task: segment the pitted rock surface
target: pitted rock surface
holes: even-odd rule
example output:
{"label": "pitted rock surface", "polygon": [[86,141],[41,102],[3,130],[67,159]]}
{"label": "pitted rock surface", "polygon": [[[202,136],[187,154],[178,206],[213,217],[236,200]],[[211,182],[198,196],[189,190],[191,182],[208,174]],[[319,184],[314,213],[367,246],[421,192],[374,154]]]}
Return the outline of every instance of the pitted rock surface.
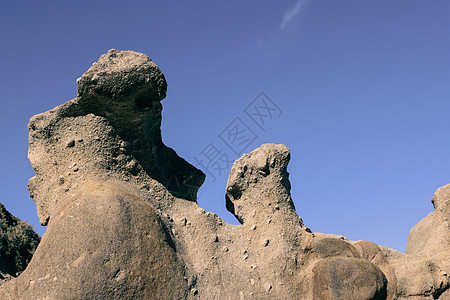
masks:
{"label": "pitted rock surface", "polygon": [[167,84],[164,75],[155,63],[145,54],[128,51],[120,51],[112,49],[105,55],[101,56],[98,62],[94,63],[91,67],[82,77],[77,80],[77,85],[78,97],[83,97],[92,94],[103,96],[116,100],[126,97],[134,98],[138,105],[145,107],[146,102],[160,101],[166,97]]}
{"label": "pitted rock surface", "polygon": [[407,255],[366,241],[353,242],[337,235],[314,233],[306,227],[296,211],[291,197],[288,167],[291,151],[284,145],[266,144],[240,158],[233,164],[225,191],[227,208],[242,224],[237,226],[228,224],[215,214],[207,212],[196,204],[196,194],[206,176],[162,143],[160,128],[162,107],[160,101],[165,97],[167,85],[162,72],[146,55],[130,51],[109,50],[78,81],[78,97],[48,112],[35,116],[30,120],[29,158],[37,174],[29,182],[30,194],[35,202],[41,223],[48,228],[31,262],[23,273],[0,287],[0,299],[315,299],[445,299],[449,294],[449,249],[448,244],[448,186],[438,190],[433,200],[435,207],[432,220],[419,223],[411,233]]}

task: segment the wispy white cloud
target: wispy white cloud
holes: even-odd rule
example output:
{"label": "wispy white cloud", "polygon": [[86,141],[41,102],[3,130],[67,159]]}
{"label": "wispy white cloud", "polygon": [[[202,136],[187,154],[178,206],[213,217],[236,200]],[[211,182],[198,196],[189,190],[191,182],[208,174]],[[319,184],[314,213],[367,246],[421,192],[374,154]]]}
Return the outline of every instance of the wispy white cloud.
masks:
{"label": "wispy white cloud", "polygon": [[296,4],[284,14],[282,22],[280,26],[280,29],[283,30],[285,29],[287,25],[291,20],[302,12],[309,3],[312,0],[297,0]]}

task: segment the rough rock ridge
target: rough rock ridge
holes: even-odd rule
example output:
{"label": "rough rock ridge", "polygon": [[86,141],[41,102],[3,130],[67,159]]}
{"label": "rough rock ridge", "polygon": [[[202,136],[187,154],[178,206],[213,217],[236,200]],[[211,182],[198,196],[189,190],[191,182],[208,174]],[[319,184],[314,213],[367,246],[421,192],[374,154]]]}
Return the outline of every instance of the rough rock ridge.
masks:
{"label": "rough rock ridge", "polygon": [[30,194],[35,202],[41,223],[48,228],[27,269],[18,277],[0,287],[0,299],[317,299],[450,299],[449,230],[450,185],[439,189],[432,199],[436,210],[412,229],[406,254],[365,241],[352,242],[338,236],[310,232],[297,214],[290,193],[289,175],[287,169],[290,157],[289,149],[285,145],[266,144],[237,160],[233,165],[226,188],[226,206],[242,224],[235,226],[226,223],[216,215],[200,208],[196,202],[196,194],[204,179],[204,174],[181,158],[162,143],[160,129],[162,107],[160,102],[165,96],[167,84],[161,71],[146,55],[130,51],[109,50],[78,81],[78,97],[48,112],[33,117],[30,121],[29,158],[37,175],[29,181]]}

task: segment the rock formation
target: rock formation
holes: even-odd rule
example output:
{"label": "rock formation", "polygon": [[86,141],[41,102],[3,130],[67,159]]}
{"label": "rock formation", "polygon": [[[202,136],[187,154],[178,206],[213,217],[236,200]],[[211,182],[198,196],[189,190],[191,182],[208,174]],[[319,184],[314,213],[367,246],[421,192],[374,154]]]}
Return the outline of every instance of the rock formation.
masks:
{"label": "rock formation", "polygon": [[433,200],[436,210],[411,230],[406,254],[365,241],[352,242],[338,236],[310,232],[297,214],[290,193],[289,175],[287,171],[290,153],[285,145],[266,144],[239,159],[233,164],[226,188],[226,206],[242,224],[237,226],[225,223],[220,217],[201,208],[196,202],[196,194],[205,177],[203,173],[185,161],[162,143],[160,128],[162,107],[160,102],[165,96],[167,86],[162,72],[146,55],[130,51],[109,50],[78,81],[78,97],[48,112],[33,117],[30,121],[29,158],[37,175],[29,181],[30,194],[36,204],[41,224],[49,226],[26,271],[0,287],[0,299],[282,299],[450,299],[450,273],[449,229],[450,185],[438,190]]}
{"label": "rock formation", "polygon": [[0,202],[0,285],[6,281],[20,274],[24,270],[31,259],[35,250],[39,244],[40,238],[30,225],[13,216]]}

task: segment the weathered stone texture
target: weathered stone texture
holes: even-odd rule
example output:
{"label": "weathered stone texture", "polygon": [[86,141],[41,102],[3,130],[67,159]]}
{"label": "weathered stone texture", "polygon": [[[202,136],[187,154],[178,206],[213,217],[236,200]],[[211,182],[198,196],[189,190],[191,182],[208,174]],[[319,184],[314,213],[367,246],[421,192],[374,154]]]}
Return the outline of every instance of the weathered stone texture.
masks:
{"label": "weathered stone texture", "polygon": [[161,71],[146,55],[130,51],[109,50],[78,81],[78,97],[48,112],[35,116],[30,121],[29,158],[37,174],[29,182],[30,193],[36,204],[41,223],[48,228],[28,268],[18,277],[0,287],[0,299],[346,299],[447,299],[449,286],[448,214],[450,185],[438,190],[433,200],[435,211],[411,231],[407,254],[364,241],[352,242],[341,236],[313,233],[297,214],[291,197],[288,167],[291,151],[284,145],[266,144],[238,159],[232,166],[226,189],[226,207],[242,224],[235,226],[226,223],[218,216],[199,207],[196,201],[197,191],[206,176],[163,144],[160,131],[162,106],[160,102],[165,96],[167,84]]}

